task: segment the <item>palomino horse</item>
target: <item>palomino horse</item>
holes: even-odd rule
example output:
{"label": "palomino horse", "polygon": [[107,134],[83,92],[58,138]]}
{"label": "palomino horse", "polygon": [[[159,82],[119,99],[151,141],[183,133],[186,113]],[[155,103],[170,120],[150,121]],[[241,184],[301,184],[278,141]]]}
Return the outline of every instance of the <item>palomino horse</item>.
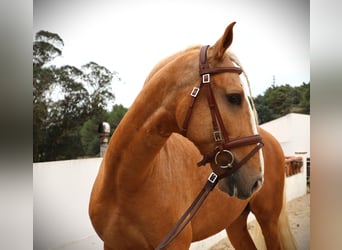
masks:
{"label": "palomino horse", "polygon": [[[222,230],[226,229],[232,243],[236,249],[256,249],[247,229],[246,222],[250,210],[254,213],[260,225],[268,249],[295,249],[294,242],[289,227],[285,210],[284,187],[284,155],[278,142],[268,133],[257,126],[252,108],[239,77],[242,70],[235,66],[232,54],[227,51],[233,40],[233,22],[226,29],[222,37],[211,48],[196,46],[177,53],[161,61],[150,73],[141,92],[113,134],[98,172],[90,198],[89,214],[94,228],[104,243],[104,249],[155,249],[192,202],[212,171],[220,175],[218,183],[191,221],[178,236],[165,249],[189,249],[191,242],[204,239]],[[197,162],[204,156],[202,162],[203,167],[197,168]],[[261,140],[265,146],[260,150]]]}

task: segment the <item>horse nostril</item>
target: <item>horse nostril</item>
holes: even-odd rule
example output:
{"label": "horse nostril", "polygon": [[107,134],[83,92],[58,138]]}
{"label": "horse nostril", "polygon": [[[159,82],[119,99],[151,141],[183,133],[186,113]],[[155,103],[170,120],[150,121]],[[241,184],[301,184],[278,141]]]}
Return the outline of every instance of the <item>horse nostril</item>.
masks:
{"label": "horse nostril", "polygon": [[258,178],[254,185],[253,186],[251,190],[251,194],[253,194],[258,191],[259,191],[259,190],[262,186],[262,178]]}

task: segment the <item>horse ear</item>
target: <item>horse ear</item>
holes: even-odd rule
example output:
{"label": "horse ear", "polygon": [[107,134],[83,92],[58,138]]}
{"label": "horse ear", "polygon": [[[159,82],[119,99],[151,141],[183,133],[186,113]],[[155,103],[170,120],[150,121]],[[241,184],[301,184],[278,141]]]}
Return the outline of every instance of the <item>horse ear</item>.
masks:
{"label": "horse ear", "polygon": [[237,22],[234,22],[227,26],[227,27],[223,35],[212,47],[212,54],[215,58],[220,59],[222,58],[225,52],[230,46],[232,44],[233,38],[233,28],[236,23]]}

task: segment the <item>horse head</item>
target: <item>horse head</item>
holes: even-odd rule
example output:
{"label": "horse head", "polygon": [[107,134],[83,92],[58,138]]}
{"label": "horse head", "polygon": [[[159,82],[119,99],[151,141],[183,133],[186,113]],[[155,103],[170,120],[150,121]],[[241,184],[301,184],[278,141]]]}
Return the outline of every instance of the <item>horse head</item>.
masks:
{"label": "horse head", "polygon": [[228,51],[233,39],[233,27],[235,23],[231,23],[226,29],[223,35],[213,46],[195,47],[187,50],[173,61],[172,73],[179,79],[173,88],[178,90],[175,113],[178,126],[182,134],[191,140],[204,156],[201,166],[209,162],[213,170],[225,178],[220,178],[218,185],[220,190],[241,199],[247,199],[262,187],[263,181],[263,160],[261,146],[255,149],[255,145],[262,145],[261,138],[258,134],[257,123],[252,105],[240,79],[241,68],[237,67],[233,54]]}

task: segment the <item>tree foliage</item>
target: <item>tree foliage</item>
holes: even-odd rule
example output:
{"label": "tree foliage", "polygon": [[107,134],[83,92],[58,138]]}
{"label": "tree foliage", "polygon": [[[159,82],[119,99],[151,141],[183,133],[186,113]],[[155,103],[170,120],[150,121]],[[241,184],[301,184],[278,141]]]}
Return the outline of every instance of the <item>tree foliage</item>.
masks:
{"label": "tree foliage", "polygon": [[260,124],[276,119],[289,113],[297,113],[310,114],[310,83],[304,83],[298,87],[292,87],[288,84],[280,86],[272,86],[265,91],[264,95],[260,95],[256,97],[254,101],[258,114]]}
{"label": "tree foliage", "polygon": [[62,49],[64,45],[64,43],[62,39],[58,34],[49,32],[47,31],[38,31],[35,36],[35,40],[33,46],[33,64],[40,67],[46,64],[62,54]]}
{"label": "tree foliage", "polygon": [[98,130],[99,125],[102,121],[106,121],[110,124],[111,128],[111,135],[118,125],[123,117],[126,113],[128,109],[124,107],[125,106],[121,105],[114,105],[110,112],[103,113],[101,117],[95,117],[86,121],[82,126],[80,130],[80,137],[83,149],[84,149],[84,156],[90,157],[99,155],[100,148],[100,144]]}
{"label": "tree foliage", "polygon": [[[92,121],[100,122],[103,119],[108,119],[109,112],[106,109],[110,103],[114,101],[114,96],[111,89],[111,84],[114,78],[121,80],[118,76],[118,72],[112,72],[106,68],[94,62],[90,62],[84,65],[80,69],[74,66],[66,65],[59,67],[53,65],[53,60],[57,57],[62,55],[62,51],[64,43],[61,37],[57,34],[46,31],[39,31],[35,36],[33,44],[33,141],[33,158],[34,162],[41,161],[58,160],[75,158],[80,157],[89,152],[94,152],[94,150],[89,150],[90,145],[86,144],[81,135],[82,128]],[[93,133],[97,135],[97,128]]]}

